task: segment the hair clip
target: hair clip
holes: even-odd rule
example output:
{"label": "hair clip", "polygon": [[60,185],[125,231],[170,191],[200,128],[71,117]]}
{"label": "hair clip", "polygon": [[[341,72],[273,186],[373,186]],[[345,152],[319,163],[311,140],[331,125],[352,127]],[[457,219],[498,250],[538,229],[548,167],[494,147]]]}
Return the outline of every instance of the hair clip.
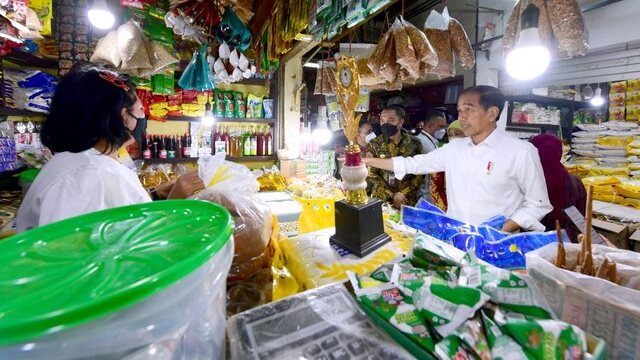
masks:
{"label": "hair clip", "polygon": [[99,74],[101,78],[109,82],[115,86],[120,88],[128,92],[129,91],[129,87],[122,80],[115,76],[112,72],[104,71]]}

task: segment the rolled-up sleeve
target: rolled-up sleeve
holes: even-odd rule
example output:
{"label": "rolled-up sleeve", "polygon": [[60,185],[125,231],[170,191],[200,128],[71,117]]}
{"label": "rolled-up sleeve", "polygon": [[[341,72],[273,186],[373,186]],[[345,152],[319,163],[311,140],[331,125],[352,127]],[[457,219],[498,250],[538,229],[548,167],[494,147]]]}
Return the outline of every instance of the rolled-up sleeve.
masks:
{"label": "rolled-up sleeve", "polygon": [[401,180],[406,174],[423,175],[445,171],[446,165],[446,160],[447,146],[439,148],[427,154],[422,154],[411,157],[392,157],[393,163],[394,174],[396,178]]}
{"label": "rolled-up sleeve", "polygon": [[519,168],[517,172],[518,183],[524,194],[524,200],[518,209],[512,214],[511,219],[515,222],[522,228],[526,230],[544,231],[545,227],[539,222],[543,217],[553,209],[549,199],[543,171],[537,150],[533,146],[525,152],[523,160],[518,164]]}

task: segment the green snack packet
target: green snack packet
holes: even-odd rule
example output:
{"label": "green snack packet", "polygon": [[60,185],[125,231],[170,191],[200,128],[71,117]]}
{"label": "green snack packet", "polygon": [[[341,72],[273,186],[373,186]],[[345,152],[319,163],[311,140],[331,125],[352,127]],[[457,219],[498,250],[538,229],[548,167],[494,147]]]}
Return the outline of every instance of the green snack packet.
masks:
{"label": "green snack packet", "polygon": [[474,316],[475,312],[485,304],[489,299],[487,295],[474,288],[459,286],[451,287],[443,280],[436,277],[428,277],[424,279],[424,284],[417,290],[413,292],[412,298],[413,302],[423,315],[429,324],[431,324],[440,335],[445,337],[451,334],[468,319]]}
{"label": "green snack packet", "polygon": [[410,252],[410,261],[414,266],[427,269],[428,268],[448,266],[460,266],[460,265],[443,245],[440,241],[428,235],[419,232],[415,237]]}
{"label": "green snack packet", "polygon": [[407,258],[403,258],[395,263],[395,260],[390,263],[382,265],[371,273],[370,276],[375,279],[384,282],[390,282],[391,280],[392,272],[395,264],[411,265]]}
{"label": "green snack packet", "polygon": [[351,272],[347,273],[355,292],[361,302],[381,316],[400,331],[404,333],[415,342],[422,347],[430,351],[434,351],[434,342],[430,334],[426,323],[416,308],[405,300],[396,286],[390,283],[383,283],[369,277],[363,276],[359,276]]}
{"label": "green snack packet", "polygon": [[426,270],[409,266],[398,264],[394,264],[391,276],[391,281],[394,285],[398,286],[405,296],[412,297],[415,291],[419,290],[425,282],[425,280],[429,275]]}
{"label": "green snack packet", "polygon": [[242,92],[235,92],[233,93],[235,105],[235,112],[234,116],[237,118],[245,118],[246,114],[246,101]]}
{"label": "green snack packet", "polygon": [[225,109],[224,113],[224,117],[229,118],[235,118],[236,108],[234,100],[234,95],[232,91],[225,91],[224,93],[223,91],[224,101],[224,105]]}
{"label": "green snack packet", "polygon": [[214,113],[216,117],[224,117],[225,115],[225,106],[224,102],[225,98],[224,94],[221,90],[217,89],[214,89],[215,104],[214,105]]}
{"label": "green snack packet", "polygon": [[521,360],[532,359],[532,356],[526,353],[522,346],[510,337],[502,332],[499,327],[483,310],[481,313],[482,318],[486,332],[487,340],[491,349],[491,356],[496,360]]}
{"label": "green snack packet", "polygon": [[552,320],[543,320],[525,321],[508,319],[505,325],[506,331],[536,359],[545,360],[576,360],[583,359],[586,352],[586,335],[580,328],[560,321]]}
{"label": "green snack packet", "polygon": [[478,358],[483,359],[492,359],[491,350],[483,326],[481,314],[477,313],[473,318],[467,321],[454,332],[460,338],[474,351]]}
{"label": "green snack packet", "polygon": [[481,290],[491,297],[492,301],[500,305],[503,309],[523,314],[528,317],[539,319],[551,319],[551,313],[544,308],[543,301],[534,290],[524,279],[512,272],[479,262],[473,253],[467,253],[463,259],[463,267],[461,271],[459,283],[462,285],[476,288]]}
{"label": "green snack packet", "polygon": [[436,344],[435,348],[435,352],[439,359],[451,359],[460,360],[475,359],[474,354],[469,351],[464,345],[464,343],[462,339],[456,335],[450,335],[442,340]]}

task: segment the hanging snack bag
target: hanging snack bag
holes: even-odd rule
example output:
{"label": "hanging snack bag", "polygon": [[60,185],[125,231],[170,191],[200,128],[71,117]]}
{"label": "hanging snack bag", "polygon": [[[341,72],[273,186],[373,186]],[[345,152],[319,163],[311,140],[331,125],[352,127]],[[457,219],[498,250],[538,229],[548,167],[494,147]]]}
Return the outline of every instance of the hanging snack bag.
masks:
{"label": "hanging snack bag", "polygon": [[452,47],[454,52],[463,68],[467,70],[471,70],[475,64],[475,57],[474,52],[467,35],[463,27],[460,22],[453,18],[450,18],[448,28],[451,35]]}
{"label": "hanging snack bag", "polygon": [[400,331],[404,333],[415,342],[425,349],[430,351],[434,351],[434,342],[430,334],[426,323],[417,309],[413,305],[406,302],[398,288],[392,284],[379,282],[374,279],[364,276],[359,276],[351,272],[347,273],[356,295],[361,302],[381,316]]}
{"label": "hanging snack bag", "polygon": [[246,108],[247,106],[246,101],[242,92],[233,92],[235,106],[235,110],[234,117],[239,118],[245,118],[246,114]]}
{"label": "hanging snack bag", "polygon": [[449,18],[448,11],[446,7],[442,14],[441,14],[434,10],[432,10],[427,19],[425,25],[425,32],[427,37],[434,49],[438,57],[438,66],[431,72],[441,77],[446,77],[455,75],[455,70],[453,60],[453,52],[451,40],[451,34],[449,30]]}
{"label": "hanging snack bag", "polygon": [[445,337],[450,335],[461,325],[468,319],[473,317],[476,311],[482,307],[489,299],[489,296],[474,288],[460,286],[450,287],[444,280],[434,277],[426,277],[422,287],[413,293],[412,299],[414,304],[425,318],[435,329],[441,336]]}

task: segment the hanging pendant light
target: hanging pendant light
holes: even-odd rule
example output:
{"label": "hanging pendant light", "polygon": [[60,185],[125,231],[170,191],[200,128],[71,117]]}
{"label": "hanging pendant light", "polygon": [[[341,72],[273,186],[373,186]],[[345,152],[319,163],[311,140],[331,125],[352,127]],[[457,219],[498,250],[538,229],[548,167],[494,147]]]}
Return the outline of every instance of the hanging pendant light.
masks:
{"label": "hanging pendant light", "polygon": [[99,29],[108,29],[112,28],[115,22],[115,18],[113,14],[109,9],[107,5],[105,0],[94,0],[93,5],[88,12],[88,16],[89,20],[93,26]]}
{"label": "hanging pendant light", "polygon": [[507,55],[506,62],[506,69],[510,76],[518,80],[531,80],[543,74],[549,66],[551,58],[549,51],[541,42],[538,29],[539,9],[531,3],[523,12],[521,16],[521,29],[518,40],[514,49]]}
{"label": "hanging pendant light", "polygon": [[595,91],[594,95],[591,99],[590,102],[592,106],[596,107],[600,107],[604,104],[605,100],[602,96],[602,91],[598,83],[598,86]]}

